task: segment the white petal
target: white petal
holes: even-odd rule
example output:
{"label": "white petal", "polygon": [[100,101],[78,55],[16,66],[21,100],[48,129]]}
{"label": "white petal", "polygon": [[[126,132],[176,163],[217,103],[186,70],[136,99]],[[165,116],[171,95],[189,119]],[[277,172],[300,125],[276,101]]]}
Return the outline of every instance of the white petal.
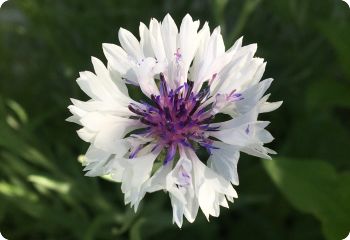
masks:
{"label": "white petal", "polygon": [[277,109],[282,105],[283,101],[279,101],[277,102],[264,102],[260,107],[260,111],[258,112],[262,113],[269,112],[273,111]]}
{"label": "white petal", "polygon": [[242,148],[241,151],[247,154],[261,158],[268,159],[270,160],[271,158],[268,154],[271,152],[267,150],[268,149],[264,147],[261,145],[257,144],[253,144],[253,145]]}
{"label": "white petal", "polygon": [[[74,105],[70,105],[69,108],[71,112],[75,115],[79,116],[79,118],[83,117],[87,112],[102,112],[109,113],[112,115],[122,117],[128,117],[133,114],[124,103],[122,106],[121,103],[116,101],[97,101],[91,100],[84,102],[79,100],[73,99],[71,99]],[[130,103],[134,102],[135,101],[131,100]]]}
{"label": "white petal", "polygon": [[236,102],[237,111],[242,114],[247,112],[254,108],[258,103],[260,99],[267,90],[271,84],[273,80],[274,79],[266,79],[258,84],[253,86],[249,88],[245,91],[241,93],[243,98],[242,100]]}
{"label": "white petal", "polygon": [[243,37],[241,37],[237,40],[236,41],[229,50],[226,51],[231,54],[233,57],[239,50],[240,48],[241,50],[242,45]]}
{"label": "white petal", "polygon": [[68,106],[69,111],[74,115],[70,117],[65,120],[68,121],[80,124],[80,118],[86,114],[86,111],[85,111],[81,109],[76,106],[72,105]]}
{"label": "white petal", "polygon": [[268,155],[269,151],[262,144],[270,142],[274,139],[269,132],[264,129],[268,124],[269,122],[254,121],[252,122],[242,120],[249,119],[249,115],[253,112],[255,113],[251,116],[256,115],[256,110],[254,109],[248,113],[226,122],[222,123],[223,129],[219,131],[212,133],[212,136],[217,138],[225,143],[235,146],[239,148],[239,150],[251,155],[269,159],[271,158]]}
{"label": "white petal", "polygon": [[[132,206],[134,206],[136,210],[140,201],[144,195],[142,193],[142,185],[149,179],[153,165],[153,163],[158,155],[160,151],[156,150],[158,151],[150,152],[140,157],[135,158],[131,159],[126,159],[125,164],[125,170],[123,175],[122,184],[122,189],[125,194],[125,199],[126,203],[130,202]],[[149,145],[147,149],[153,148],[154,145]]]}
{"label": "white petal", "polygon": [[258,114],[257,105],[256,107],[252,109],[248,112],[240,115],[230,120],[223,122],[211,124],[211,126],[220,128],[220,130],[234,129],[239,128],[244,128],[244,131],[248,125],[257,121]]}
{"label": "white petal", "polygon": [[153,58],[147,58],[138,65],[135,69],[134,69],[141,89],[144,94],[149,97],[153,94],[154,95],[159,95],[159,90],[155,82],[154,77],[155,74],[154,69],[156,62]]}
{"label": "white petal", "polygon": [[183,222],[184,208],[184,204],[181,202],[176,198],[172,195],[170,193],[170,197],[173,211],[173,223],[175,222],[178,226],[180,229],[182,226]]}
{"label": "white petal", "polygon": [[194,192],[193,194],[193,196],[192,193],[188,195],[187,202],[184,214],[187,220],[191,223],[193,223],[194,222],[198,212],[199,208],[199,204],[198,199],[194,196]]}
{"label": "white petal", "polygon": [[82,125],[88,129],[94,131],[98,131],[111,125],[119,125],[120,127],[120,131],[124,131],[126,130],[121,127],[125,127],[132,124],[134,121],[130,119],[126,118],[123,118],[97,112],[91,112],[83,116],[81,120]]}
{"label": "white petal", "polygon": [[87,165],[88,164],[94,162],[100,161],[101,159],[105,159],[109,157],[111,154],[101,150],[92,145],[90,145],[85,155]]}
{"label": "white petal", "polygon": [[266,62],[265,62],[257,67],[259,68],[257,69],[251,82],[251,84],[255,84],[259,82],[261,79],[265,71],[266,66]]}
{"label": "white petal", "polygon": [[160,167],[148,181],[144,184],[143,189],[146,192],[153,192],[158,191],[162,189],[166,189],[166,180],[167,176],[172,170],[172,164],[170,163]]}
{"label": "white petal", "polygon": [[124,99],[129,100],[129,97],[127,88],[124,80],[122,80],[121,74],[120,72],[113,69],[107,69],[102,62],[98,59],[93,57],[92,62],[94,66],[95,71],[97,75],[101,79],[101,83],[105,85],[105,89],[106,87],[112,94],[114,96],[119,100],[120,99]]}
{"label": "white petal", "polygon": [[202,28],[199,32],[198,34],[199,40],[199,45],[195,57],[193,61],[193,64],[190,70],[191,74],[190,77],[192,82],[193,81],[198,81],[199,76],[199,72],[203,63],[206,59],[205,55],[207,51],[207,48],[208,42],[210,38],[210,30],[207,22],[206,21],[204,25]]}
{"label": "white petal", "polygon": [[95,72],[97,76],[105,81],[105,84],[111,84],[106,81],[107,80],[111,79],[110,78],[109,74],[103,63],[98,59],[95,57],[91,57],[91,61],[93,65]]}
{"label": "white petal", "polygon": [[[94,57],[92,57],[92,61],[94,68],[96,74],[99,79],[100,84],[103,85],[106,90],[118,101],[126,102],[127,104],[130,103],[131,98],[129,98],[127,93],[127,89],[125,85],[120,78],[118,79],[114,79],[117,81],[112,81],[111,76],[109,72],[102,62],[98,59]],[[114,77],[119,77],[121,76],[114,75]]]}
{"label": "white petal", "polygon": [[198,200],[195,195],[193,181],[193,173],[192,162],[188,159],[181,155],[180,159],[176,165],[173,171],[168,175],[167,180],[167,188],[171,197],[178,199],[177,204],[182,204],[182,213],[186,218],[189,222],[193,222],[197,215],[199,207]]}
{"label": "white petal", "polygon": [[202,184],[199,189],[198,194],[199,203],[200,207],[207,219],[208,221],[210,215],[217,216],[215,212],[215,208],[216,194],[213,190],[213,186],[212,186],[209,184]]}
{"label": "white petal", "polygon": [[183,58],[185,63],[189,66],[192,61],[192,60],[197,49],[198,43],[199,38],[197,33],[199,25],[199,21],[193,21],[190,15],[188,14],[187,14],[182,21],[180,28],[179,37],[179,47]]}
{"label": "white petal", "polygon": [[141,22],[139,27],[140,41],[140,45],[142,50],[145,57],[154,57],[154,54],[151,42],[150,33],[150,32],[146,26],[142,23]]}
{"label": "white petal", "polygon": [[93,73],[86,71],[84,72],[80,72],[80,76],[77,80],[77,82],[79,86],[90,98],[98,100],[108,100],[112,99],[108,92],[102,87],[97,78]]}
{"label": "white petal", "polygon": [[257,44],[251,44],[240,48],[238,52],[233,56],[236,57],[240,57],[241,55],[245,55],[249,57],[250,58],[252,58],[256,52],[257,50]]}
{"label": "white petal", "polygon": [[155,19],[151,19],[150,25],[149,30],[150,28],[150,36],[151,42],[156,59],[160,62],[166,61],[166,56],[163,42],[161,32],[161,28],[159,22]]}
{"label": "white petal", "polygon": [[239,181],[237,169],[238,160],[240,155],[238,149],[234,146],[219,142],[215,141],[213,145],[219,149],[213,149],[211,155],[208,160],[208,165],[215,171],[219,174],[221,175],[227,180],[231,182],[235,185],[239,185]]}
{"label": "white petal", "polygon": [[85,155],[86,160],[85,165],[86,163],[86,166],[83,171],[87,171],[86,176],[91,176],[89,177],[98,176],[102,176],[108,174],[111,169],[109,166],[111,158],[111,154],[101,150],[97,148],[92,145],[91,144]]}
{"label": "white petal", "polygon": [[136,85],[138,85],[136,78],[136,77],[131,70],[132,66],[136,65],[135,64],[128,56],[126,52],[120,47],[116,45],[113,44],[103,43],[103,50],[106,57],[108,61],[108,68],[113,72],[117,72],[118,74],[119,72],[122,77],[126,77],[128,81]]}
{"label": "white petal", "polygon": [[126,128],[121,130],[122,126],[114,125],[102,129],[97,133],[93,143],[98,147],[103,150],[118,155],[116,156],[121,156],[125,155],[128,151],[130,147],[129,143],[124,139],[122,139],[127,132],[131,130]]}
{"label": "white petal", "polygon": [[168,62],[170,62],[175,58],[175,54],[177,50],[177,40],[178,30],[176,25],[174,21],[171,16],[168,13],[163,20],[161,27],[162,39],[164,44],[165,43],[166,45],[165,52]]}
{"label": "white petal", "polygon": [[196,52],[198,47],[199,41],[199,36],[197,32],[199,27],[199,21],[193,21],[190,15],[188,14],[187,14],[182,21],[180,28],[179,35],[179,44],[178,46],[182,61],[183,61],[183,66],[182,73],[183,79],[187,79],[187,76],[188,70]]}
{"label": "white petal", "polygon": [[211,79],[215,75],[219,73],[221,69],[225,67],[231,58],[231,53],[225,54],[225,48],[222,36],[220,32],[220,27],[217,27],[213,32],[209,39],[205,48],[205,51],[202,57],[203,59],[202,63],[198,72],[198,75],[195,75],[193,80],[195,84],[194,87],[194,91],[198,92],[204,82]]}
{"label": "white petal", "polygon": [[94,138],[97,135],[94,132],[89,130],[85,128],[82,128],[77,131],[78,136],[83,140],[87,142],[92,142]]}
{"label": "white petal", "polygon": [[191,150],[186,149],[187,154],[191,158],[193,165],[194,176],[195,186],[196,195],[198,199],[199,205],[207,219],[209,220],[209,215],[218,216],[220,211],[219,207],[222,202],[222,196],[226,196],[230,198],[237,198],[237,193],[229,182],[209,168],[204,165],[198,158],[195,153]]}
{"label": "white petal", "polygon": [[[128,78],[131,74],[133,77],[131,78],[135,78],[133,72],[129,71],[129,75],[125,75],[125,78],[124,80],[120,73],[116,71],[110,70],[110,68],[108,68],[108,69],[110,73],[110,77],[113,82],[117,87],[122,94],[130,99],[131,99],[129,96],[128,90],[127,88],[125,79],[128,79]],[[132,83],[132,82],[133,81],[129,82]]]}
{"label": "white petal", "polygon": [[110,175],[112,179],[113,180],[117,182],[122,182],[123,178],[123,176],[125,169],[125,163],[126,159],[120,157],[114,156],[114,157],[111,163],[111,168]]}
{"label": "white petal", "polygon": [[118,37],[121,45],[128,55],[134,59],[138,61],[139,61],[143,58],[144,58],[143,54],[141,50],[140,44],[139,42],[133,34],[127,30],[123,28],[120,28],[118,33]]}
{"label": "white petal", "polygon": [[220,195],[219,199],[220,205],[221,206],[226,207],[224,208],[229,208],[229,206],[225,196],[224,195]]}
{"label": "white petal", "polygon": [[66,121],[75,123],[79,124],[80,123],[79,120],[80,118],[78,116],[74,115],[72,116],[71,116],[65,119]]}

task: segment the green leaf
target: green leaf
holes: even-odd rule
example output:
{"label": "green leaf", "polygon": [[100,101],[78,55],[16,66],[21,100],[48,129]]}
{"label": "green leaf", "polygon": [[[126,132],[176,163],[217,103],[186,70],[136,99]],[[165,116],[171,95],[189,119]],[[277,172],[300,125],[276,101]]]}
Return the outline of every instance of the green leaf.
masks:
{"label": "green leaf", "polygon": [[264,165],[269,175],[277,186],[294,207],[303,212],[312,214],[322,222],[323,231],[327,239],[333,240],[345,238],[350,230],[350,176],[350,172],[337,173],[331,165],[324,161],[305,160],[285,158],[279,158],[271,161],[265,161]]}
{"label": "green leaf", "polygon": [[70,191],[71,187],[69,183],[61,182],[54,180],[44,176],[34,175],[29,175],[28,178],[29,181],[33,183],[36,187],[37,188],[43,192],[45,192],[48,190],[52,190],[58,192],[62,194],[66,194]]}
{"label": "green leaf", "polygon": [[350,61],[350,47],[349,43],[350,39],[350,32],[348,31],[349,27],[347,21],[340,22],[338,19],[335,23],[334,19],[333,21],[321,21],[316,25],[320,31],[326,38],[330,43],[334,49],[338,59],[345,73],[350,78],[350,71],[349,67]]}
{"label": "green leaf", "polygon": [[310,85],[308,89],[305,102],[307,107],[310,112],[315,111],[319,111],[317,112],[323,111],[330,110],[335,107],[350,108],[350,97],[349,93],[350,89],[350,86],[344,82],[337,81],[329,78],[325,78],[318,81]]}
{"label": "green leaf", "polygon": [[21,122],[22,123],[26,123],[28,121],[28,117],[26,112],[22,107],[20,104],[15,101],[10,99],[10,100],[7,101],[7,105],[16,115]]}
{"label": "green leaf", "polygon": [[139,240],[143,239],[141,237],[141,231],[140,229],[142,226],[146,221],[146,219],[144,218],[139,218],[130,230],[130,240]]}

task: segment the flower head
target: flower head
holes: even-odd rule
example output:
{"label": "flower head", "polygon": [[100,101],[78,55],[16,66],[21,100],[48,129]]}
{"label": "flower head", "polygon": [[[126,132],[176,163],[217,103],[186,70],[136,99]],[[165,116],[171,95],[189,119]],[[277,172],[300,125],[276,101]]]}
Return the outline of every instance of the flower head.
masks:
{"label": "flower head", "polygon": [[[103,49],[108,61],[107,67],[96,58],[92,58],[95,73],[81,72],[77,82],[81,88],[91,99],[85,102],[72,99],[73,105],[68,107],[73,115],[67,120],[80,124],[82,128],[77,132],[80,137],[91,144],[86,154],[86,175],[91,176],[109,175],[116,181],[122,183],[121,189],[125,195],[125,203],[130,203],[136,209],[146,193],[163,190],[169,193],[173,210],[173,221],[181,227],[184,215],[189,222],[194,222],[199,208],[207,216],[219,216],[220,206],[228,207],[228,201],[232,202],[238,196],[232,185],[238,185],[237,163],[241,152],[264,158],[271,158],[267,155],[275,152],[263,146],[274,139],[265,128],[269,122],[258,121],[258,113],[273,111],[280,106],[281,102],[269,103],[264,95],[271,83],[271,79],[260,81],[264,72],[266,63],[262,59],[254,57],[257,45],[242,46],[242,38],[226,51],[219,26],[211,33],[206,22],[199,31],[199,21],[193,21],[189,14],[183,18],[179,31],[172,17],[168,14],[161,23],[152,18],[148,29],[142,22],[140,26],[140,40],[136,39],[130,32],[124,29],[119,30],[119,40],[121,47],[113,44],[103,44]],[[139,88],[145,96],[144,101],[132,99],[128,92],[131,85]],[[197,154],[206,151],[209,158],[199,159]],[[156,162],[162,163],[156,168]]]}

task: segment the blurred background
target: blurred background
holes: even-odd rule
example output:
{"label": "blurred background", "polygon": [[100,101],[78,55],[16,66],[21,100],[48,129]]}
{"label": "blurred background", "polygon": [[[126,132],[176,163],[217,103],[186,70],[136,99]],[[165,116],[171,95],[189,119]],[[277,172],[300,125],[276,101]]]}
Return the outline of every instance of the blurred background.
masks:
{"label": "blurred background", "polygon": [[[97,1],[75,0],[71,1],[53,0],[8,0],[0,10],[0,231],[8,240],[75,239],[89,240],[96,239],[258,239],[344,239],[350,230],[350,46],[350,9],[342,0],[193,0],[155,0],[141,1],[101,0]],[[279,152],[272,161],[258,159],[242,154],[239,165],[240,185],[236,188],[240,197],[227,209],[222,208],[220,218],[211,218],[209,224],[201,212],[194,224],[185,223],[181,230],[171,224],[172,216],[170,201],[168,195],[162,192],[146,196],[139,211],[135,214],[128,206],[124,206],[120,185],[101,178],[85,178],[78,157],[86,151],[87,145],[75,135],[78,126],[64,121],[69,115],[67,107],[70,103],[69,98],[87,99],[75,81],[79,71],[92,70],[90,55],[105,60],[101,46],[103,42],[117,43],[117,29],[122,26],[137,35],[139,22],[148,23],[152,16],[160,20],[169,12],[179,25],[185,13],[190,13],[194,18],[209,22],[212,29],[217,25],[221,25],[227,46],[232,44],[239,36],[244,35],[244,44],[258,43],[257,56],[265,58],[268,63],[264,78],[271,77],[275,79],[270,89],[272,101],[285,101],[280,109],[260,117],[273,123],[268,127],[276,140],[268,146]]]}

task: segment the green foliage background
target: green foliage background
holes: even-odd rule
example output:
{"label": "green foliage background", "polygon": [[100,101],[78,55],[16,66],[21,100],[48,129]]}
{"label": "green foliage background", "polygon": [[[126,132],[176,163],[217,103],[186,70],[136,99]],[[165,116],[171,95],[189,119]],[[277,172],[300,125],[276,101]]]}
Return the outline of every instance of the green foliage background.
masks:
{"label": "green foliage background", "polygon": [[[349,170],[350,122],[350,8],[340,0],[194,0],[130,0],[126,1],[116,0],[8,0],[0,10],[0,230],[5,237],[11,240],[72,239],[239,239],[343,239],[350,230],[350,174]],[[79,155],[84,153],[87,147],[75,134],[77,127],[64,121],[68,114],[69,97],[86,98],[75,83],[79,71],[92,69],[90,62],[91,55],[104,59],[101,47],[102,42],[117,43],[117,28],[124,27],[137,34],[139,21],[148,23],[151,17],[162,19],[167,12],[171,13],[178,24],[187,12],[202,22],[209,21],[212,28],[220,24],[227,44],[232,44],[239,36],[244,35],[244,44],[258,42],[258,55],[268,61],[265,77],[271,77],[275,79],[271,89],[272,100],[284,100],[284,105],[277,111],[261,117],[272,122],[269,128],[276,140],[269,146],[280,153],[271,161],[242,156],[239,163],[240,185],[237,189],[240,198],[228,209],[222,209],[220,217],[211,219],[209,224],[201,213],[194,224],[185,224],[181,230],[171,223],[171,208],[168,196],[162,192],[147,196],[137,214],[124,204],[119,185],[100,178],[84,178],[81,165],[77,160]]]}

